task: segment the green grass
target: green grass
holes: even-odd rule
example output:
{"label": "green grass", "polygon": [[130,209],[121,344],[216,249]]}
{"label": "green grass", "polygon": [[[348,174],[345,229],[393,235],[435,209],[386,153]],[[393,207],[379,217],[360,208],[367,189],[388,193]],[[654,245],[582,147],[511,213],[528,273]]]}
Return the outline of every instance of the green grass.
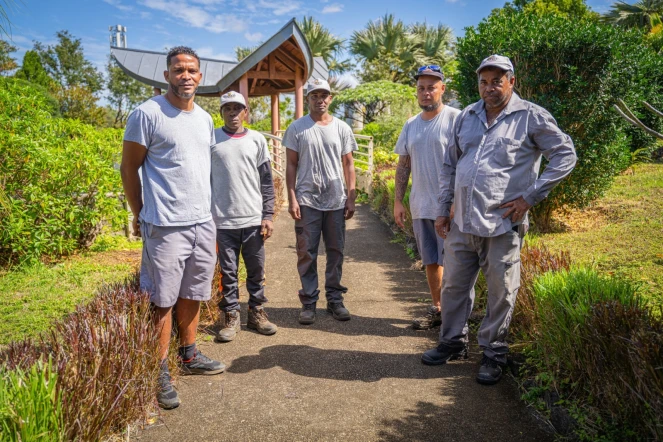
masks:
{"label": "green grass", "polygon": [[137,264],[136,258],[140,258],[141,241],[130,242],[122,237],[106,237],[102,236],[90,252],[73,257],[63,262],[52,265],[40,264],[8,270],[0,270],[0,345],[30,336],[34,336],[47,329],[54,320],[60,318],[73,310],[76,305],[91,298],[102,284],[121,280],[130,274]]}
{"label": "green grass", "polygon": [[610,190],[590,208],[583,211],[575,211],[567,215],[557,215],[556,218],[568,225],[568,231],[538,236],[535,241],[542,241],[552,251],[568,250],[575,264],[594,265],[601,272],[626,278],[643,285],[643,292],[656,304],[663,304],[663,164],[644,164],[636,167],[633,174],[618,176]]}

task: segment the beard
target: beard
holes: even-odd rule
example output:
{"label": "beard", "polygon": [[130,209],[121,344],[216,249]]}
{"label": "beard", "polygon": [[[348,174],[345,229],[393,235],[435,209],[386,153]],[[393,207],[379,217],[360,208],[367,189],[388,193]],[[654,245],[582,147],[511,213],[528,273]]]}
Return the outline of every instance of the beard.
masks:
{"label": "beard", "polygon": [[179,87],[169,82],[169,86],[175,95],[181,98],[185,99],[189,99],[195,96],[195,94],[197,91],[197,87],[195,88],[193,92],[189,93],[180,92]]}
{"label": "beard", "polygon": [[442,102],[440,100],[439,102],[429,105],[419,105],[419,106],[423,111],[427,112],[431,112],[437,110],[442,104]]}

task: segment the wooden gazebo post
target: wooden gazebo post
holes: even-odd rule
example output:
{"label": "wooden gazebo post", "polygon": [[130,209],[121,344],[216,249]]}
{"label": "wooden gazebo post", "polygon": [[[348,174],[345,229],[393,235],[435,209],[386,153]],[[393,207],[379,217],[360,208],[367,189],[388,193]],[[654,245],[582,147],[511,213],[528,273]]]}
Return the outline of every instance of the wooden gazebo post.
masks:
{"label": "wooden gazebo post", "polygon": [[272,134],[276,136],[278,131],[280,130],[280,126],[279,103],[279,94],[271,94],[271,128]]}
{"label": "wooden gazebo post", "polygon": [[[240,91],[239,91],[243,96],[248,107],[249,101],[249,93],[248,80],[248,76],[246,73],[240,78],[239,83],[239,87]],[[247,124],[249,121],[249,115],[247,112],[246,119]]]}
{"label": "wooden gazebo post", "polygon": [[295,73],[295,119],[303,118],[304,108],[303,79],[303,75],[301,67],[297,66]]}

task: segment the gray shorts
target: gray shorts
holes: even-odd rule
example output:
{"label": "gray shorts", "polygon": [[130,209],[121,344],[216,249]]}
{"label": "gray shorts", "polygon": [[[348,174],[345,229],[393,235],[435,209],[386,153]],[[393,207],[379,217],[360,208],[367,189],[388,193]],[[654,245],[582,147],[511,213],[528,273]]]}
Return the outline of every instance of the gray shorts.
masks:
{"label": "gray shorts", "polygon": [[214,222],[210,221],[188,226],[157,226],[152,224],[141,222],[141,233],[143,240],[143,249],[140,282],[141,288],[149,293],[151,302],[158,307],[172,307],[181,298],[199,301],[210,300],[212,283],[216,262],[216,228]]}
{"label": "gray shorts", "polygon": [[418,250],[422,260],[422,265],[427,265],[436,264],[443,265],[444,253],[444,239],[437,235],[434,225],[435,220],[425,219],[413,219],[413,229]]}

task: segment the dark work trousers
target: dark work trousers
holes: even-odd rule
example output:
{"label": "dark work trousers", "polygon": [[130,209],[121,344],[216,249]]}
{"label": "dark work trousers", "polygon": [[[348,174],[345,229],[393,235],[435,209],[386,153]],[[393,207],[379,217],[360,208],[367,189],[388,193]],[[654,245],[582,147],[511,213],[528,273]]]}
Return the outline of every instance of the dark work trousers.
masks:
{"label": "dark work trousers", "polygon": [[343,302],[343,293],[347,292],[347,288],[341,285],[342,268],[345,237],[345,228],[344,209],[329,211],[322,211],[306,206],[300,206],[301,219],[295,221],[296,247],[298,258],[297,266],[302,286],[299,295],[302,305],[315,304],[319,298],[317,264],[318,251],[321,234],[325,244],[327,260],[325,278],[325,286],[327,302]]}
{"label": "dark work trousers", "polygon": [[223,297],[219,304],[220,309],[227,312],[239,309],[238,277],[239,255],[241,251],[247,273],[246,286],[249,293],[249,307],[253,308],[267,302],[264,292],[264,269],[265,255],[264,242],[261,232],[261,226],[256,226],[240,229],[217,229],[217,235],[218,255],[222,278],[221,283]]}

